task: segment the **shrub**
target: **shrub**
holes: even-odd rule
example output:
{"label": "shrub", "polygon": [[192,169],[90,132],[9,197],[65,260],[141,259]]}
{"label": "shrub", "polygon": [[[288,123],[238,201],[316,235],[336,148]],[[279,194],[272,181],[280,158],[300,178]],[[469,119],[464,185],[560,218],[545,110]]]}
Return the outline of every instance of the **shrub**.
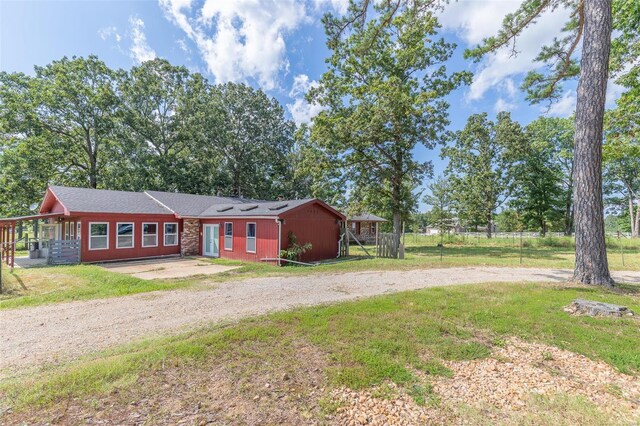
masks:
{"label": "shrub", "polygon": [[308,242],[302,245],[298,244],[296,235],[291,231],[288,234],[289,245],[288,245],[287,249],[281,250],[280,257],[289,260],[300,261],[301,256],[312,249],[312,244]]}

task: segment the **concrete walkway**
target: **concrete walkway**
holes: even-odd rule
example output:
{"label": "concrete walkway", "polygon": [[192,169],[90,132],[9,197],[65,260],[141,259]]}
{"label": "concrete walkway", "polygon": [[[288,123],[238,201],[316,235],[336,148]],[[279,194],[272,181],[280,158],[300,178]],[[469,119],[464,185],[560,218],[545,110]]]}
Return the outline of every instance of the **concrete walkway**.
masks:
{"label": "concrete walkway", "polygon": [[138,278],[147,280],[184,278],[199,275],[210,275],[235,269],[240,266],[217,265],[202,259],[165,258],[167,259],[155,259],[136,261],[117,262],[101,264],[102,267],[108,269],[113,272],[117,272],[131,275]]}
{"label": "concrete walkway", "polygon": [[[364,272],[296,277],[265,277],[217,284],[210,289],[198,291],[182,290],[148,293],[115,298],[70,302],[27,308],[0,311],[0,323],[3,329],[0,339],[0,378],[18,374],[23,369],[48,363],[62,361],[95,351],[122,344],[146,337],[178,332],[206,323],[226,321],[295,307],[342,301],[407,290],[467,283],[498,282],[562,282],[571,278],[571,271],[561,270],[522,268],[470,267],[464,268],[430,269],[425,270]],[[640,283],[640,272],[614,273],[616,281]]]}

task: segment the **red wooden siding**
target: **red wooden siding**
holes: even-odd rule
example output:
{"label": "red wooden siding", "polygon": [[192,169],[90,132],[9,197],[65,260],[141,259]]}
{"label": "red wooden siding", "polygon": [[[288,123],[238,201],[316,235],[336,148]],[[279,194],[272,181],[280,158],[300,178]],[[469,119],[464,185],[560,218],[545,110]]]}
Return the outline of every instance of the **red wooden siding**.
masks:
{"label": "red wooden siding", "polygon": [[[180,237],[182,230],[182,222],[171,215],[114,214],[106,214],[83,214],[66,220],[81,222],[81,262],[96,262],[113,260],[141,258],[172,255],[180,254]],[[109,226],[109,248],[104,250],[89,250],[89,222],[107,222]],[[123,223],[134,223],[134,248],[116,248],[118,222]],[[143,223],[158,223],[157,247],[142,247],[142,238]],[[178,223],[178,246],[164,246],[164,223]]]}
{"label": "red wooden siding", "polygon": [[[229,259],[245,261],[253,261],[258,262],[265,258],[278,258],[277,244],[278,238],[278,225],[274,219],[242,219],[234,218],[232,219],[205,219],[201,220],[200,244],[200,252],[202,255],[202,224],[220,224],[220,236],[219,241],[220,253],[220,257]],[[246,249],[246,233],[247,223],[256,223],[256,253],[248,253]],[[224,250],[224,223],[229,222],[233,223],[233,246],[232,250]]]}
{"label": "red wooden siding", "polygon": [[282,215],[284,222],[282,229],[282,248],[285,249],[289,244],[288,235],[291,230],[296,236],[298,243],[302,245],[308,242],[312,244],[312,249],[303,255],[301,260],[306,262],[313,261],[331,259],[337,257],[338,253],[338,242],[340,235],[340,222],[341,218],[318,202],[314,202],[293,210]]}

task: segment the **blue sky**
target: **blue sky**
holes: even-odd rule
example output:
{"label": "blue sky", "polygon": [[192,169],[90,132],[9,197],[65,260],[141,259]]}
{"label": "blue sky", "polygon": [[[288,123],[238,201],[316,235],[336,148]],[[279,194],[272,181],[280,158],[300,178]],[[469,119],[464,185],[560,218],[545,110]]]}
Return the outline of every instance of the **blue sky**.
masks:
{"label": "blue sky", "polygon": [[[290,116],[298,122],[308,121],[319,109],[303,101],[304,94],[325,70],[324,60],[328,53],[320,19],[325,12],[343,13],[347,0],[47,0],[0,0],[0,71],[32,73],[34,65],[44,65],[63,56],[96,54],[111,67],[126,69],[142,61],[158,56],[201,73],[213,82],[242,81],[263,89],[282,103]],[[474,84],[458,90],[449,97],[451,129],[460,129],[470,114],[486,111],[492,116],[499,110],[507,110],[524,125],[542,114],[566,117],[573,112],[575,101],[574,86],[568,86],[562,100],[551,107],[529,105],[518,88],[525,73],[539,67],[533,60],[541,44],[549,41],[566,19],[567,11],[560,10],[546,15],[518,40],[518,57],[511,57],[509,49],[488,57],[477,65],[463,60],[461,55],[464,48],[475,44],[498,30],[503,15],[517,7],[518,0],[462,0],[449,6],[440,16],[443,37],[460,45],[449,67],[453,70],[467,69],[474,72]],[[436,175],[446,166],[436,152],[417,148],[416,158],[434,161]],[[619,95],[618,87],[611,86],[609,104]]]}

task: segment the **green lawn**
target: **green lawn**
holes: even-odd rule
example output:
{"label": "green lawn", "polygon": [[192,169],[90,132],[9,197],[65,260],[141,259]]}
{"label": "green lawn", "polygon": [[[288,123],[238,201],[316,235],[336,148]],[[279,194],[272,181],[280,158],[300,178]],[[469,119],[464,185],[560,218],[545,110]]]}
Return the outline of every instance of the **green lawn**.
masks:
{"label": "green lawn", "polygon": [[194,285],[194,280],[147,281],[123,274],[111,272],[96,265],[77,265],[71,266],[41,267],[22,269],[15,269],[10,273],[7,269],[3,270],[3,281],[5,288],[5,293],[0,295],[0,309],[5,309],[74,300],[83,300],[119,296],[158,290],[167,290]]}
{"label": "green lawn", "polygon": [[[443,247],[437,247],[441,240],[437,235],[431,237],[408,235],[405,237],[406,255],[404,260],[369,258],[363,258],[365,253],[360,247],[352,245],[350,253],[356,260],[311,267],[277,267],[272,265],[256,263],[245,263],[220,259],[210,261],[214,263],[236,265],[241,268],[213,276],[176,280],[165,280],[147,281],[108,271],[93,265],[46,267],[26,269],[16,269],[10,274],[5,267],[3,276],[6,293],[0,296],[0,309],[28,306],[71,300],[111,297],[158,290],[192,287],[206,287],[221,281],[262,276],[300,275],[320,273],[335,273],[371,270],[406,270],[427,268],[473,266],[515,266],[571,269],[574,265],[573,240],[569,238],[524,238],[521,250],[519,238],[477,238],[445,237]],[[640,241],[609,239],[609,261],[612,270],[640,270]],[[369,246],[368,250],[374,255],[374,247]]]}
{"label": "green lawn", "polygon": [[[626,305],[640,313],[640,301],[635,288],[626,287],[627,294],[614,294],[601,289],[580,286],[514,283],[474,285],[427,289],[320,307],[298,309],[243,321],[235,325],[211,327],[175,337],[155,339],[113,350],[29,377],[1,383],[0,390],[15,411],[36,418],[64,403],[90,410],[112,404],[129,404],[157,387],[178,386],[178,377],[187,383],[216,371],[224,371],[250,398],[264,383],[255,384],[256,377],[278,377],[286,372],[296,379],[297,392],[303,392],[305,375],[299,368],[309,363],[318,368],[324,378],[311,396],[324,402],[331,389],[344,386],[354,389],[365,389],[393,381],[411,394],[418,403],[437,403],[437,396],[430,392],[429,378],[451,374],[442,361],[481,359],[490,355],[492,347],[501,346],[511,336],[556,346],[607,362],[622,372],[636,375],[640,370],[640,330],[636,318],[600,319],[570,316],[561,309],[576,298],[585,298]],[[181,390],[181,398],[191,398],[201,385],[192,384],[189,391]]]}

